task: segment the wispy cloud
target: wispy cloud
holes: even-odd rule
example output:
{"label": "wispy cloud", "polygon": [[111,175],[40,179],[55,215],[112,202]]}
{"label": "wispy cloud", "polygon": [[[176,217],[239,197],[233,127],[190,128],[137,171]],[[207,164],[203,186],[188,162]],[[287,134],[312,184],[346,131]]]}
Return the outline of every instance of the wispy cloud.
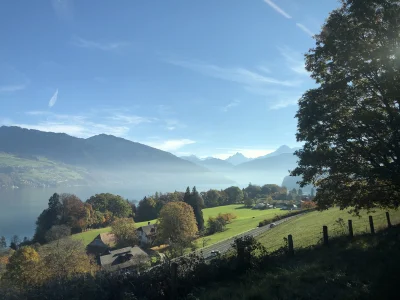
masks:
{"label": "wispy cloud", "polygon": [[23,90],[26,88],[26,85],[22,84],[18,85],[4,85],[0,86],[0,93],[10,93],[18,91]]}
{"label": "wispy cloud", "polygon": [[53,107],[56,103],[58,98],[58,88],[50,99],[48,105],[49,107]]}
{"label": "wispy cloud", "polygon": [[73,45],[78,46],[76,47],[91,49],[96,49],[104,51],[115,51],[120,49],[126,46],[130,43],[121,41],[117,42],[102,42],[94,41],[75,36],[72,40]]}
{"label": "wispy cloud", "polygon": [[26,122],[13,122],[13,125],[22,127],[50,132],[63,132],[78,137],[84,138],[103,133],[124,137],[128,137],[129,132],[138,125],[144,123],[150,123],[153,119],[134,115],[122,114],[120,110],[115,109],[113,110],[99,110],[76,114],[60,114],[49,111],[29,111],[25,113],[32,121],[28,123]]}
{"label": "wispy cloud", "polygon": [[305,75],[309,76],[309,74],[305,68],[305,64],[304,57],[299,53],[288,47],[278,47],[278,49],[286,61],[287,66],[294,72],[298,74]]}
{"label": "wispy cloud", "polygon": [[169,139],[171,140],[167,140],[155,142],[144,142],[144,144],[146,144],[152,147],[166,151],[175,151],[185,146],[196,143],[196,141],[189,139]]}
{"label": "wispy cloud", "polygon": [[271,0],[265,0],[263,1],[276,11],[280,14],[286,18],[291,19],[292,17],[281,8],[277,5]]}
{"label": "wispy cloud", "polygon": [[314,36],[314,33],[304,25],[300,23],[296,23],[297,28],[298,27],[304,32],[311,36]]}
{"label": "wispy cloud", "polygon": [[[301,96],[302,91],[297,89],[291,90],[270,89],[266,88],[260,88],[248,87],[248,91],[261,96],[265,97],[269,109],[274,110],[287,107],[292,105],[296,105]],[[272,101],[268,100],[270,99],[275,99]]]}
{"label": "wispy cloud", "polygon": [[235,100],[231,102],[225,106],[220,109],[224,112],[226,112],[230,109],[239,105],[240,103],[240,101],[239,100]]}
{"label": "wispy cloud", "polygon": [[299,81],[281,80],[270,77],[265,76],[259,73],[243,68],[226,68],[211,64],[200,62],[193,61],[173,60],[169,61],[169,63],[195,71],[200,73],[204,75],[245,85],[270,85],[291,86],[295,86],[299,84]]}
{"label": "wispy cloud", "polygon": [[268,68],[264,66],[258,66],[257,69],[264,73],[269,74],[271,73],[271,70]]}
{"label": "wispy cloud", "polygon": [[134,115],[129,115],[117,113],[109,117],[108,118],[115,121],[119,121],[128,124],[138,125],[142,123],[150,123],[156,120],[157,119],[145,117]]}

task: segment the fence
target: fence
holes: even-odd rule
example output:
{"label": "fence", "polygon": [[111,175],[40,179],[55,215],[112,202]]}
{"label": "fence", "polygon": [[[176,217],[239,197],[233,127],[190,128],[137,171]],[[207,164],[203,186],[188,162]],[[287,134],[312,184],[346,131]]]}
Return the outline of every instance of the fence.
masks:
{"label": "fence", "polygon": [[276,250],[284,248],[289,255],[294,255],[295,249],[304,248],[321,244],[327,246],[328,246],[332,238],[343,236],[347,236],[351,239],[358,235],[367,234],[374,234],[378,231],[387,228],[400,224],[400,212],[392,213],[387,212],[370,215],[366,218],[363,218],[355,216],[347,219],[339,218],[332,222],[327,222],[327,224],[322,226],[320,224],[308,226],[306,232],[302,231],[284,236],[279,241],[275,239],[275,243],[265,245],[268,252],[275,252]]}

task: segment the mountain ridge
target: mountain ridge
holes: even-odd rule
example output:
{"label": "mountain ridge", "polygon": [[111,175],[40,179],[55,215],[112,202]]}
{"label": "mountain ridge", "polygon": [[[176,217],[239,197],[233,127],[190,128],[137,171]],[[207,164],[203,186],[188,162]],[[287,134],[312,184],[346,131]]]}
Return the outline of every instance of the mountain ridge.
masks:
{"label": "mountain ridge", "polygon": [[0,152],[36,157],[44,157],[49,160],[77,167],[85,168],[89,174],[99,177],[100,179],[111,178],[113,182],[145,184],[147,180],[156,184],[165,184],[170,183],[176,186],[180,184],[190,185],[211,182],[233,182],[226,178],[212,173],[209,169],[182,159],[168,152],[135,142],[109,135],[102,134],[84,139],[70,136],[64,133],[54,133],[22,128],[15,126],[11,127],[1,126],[0,131]]}

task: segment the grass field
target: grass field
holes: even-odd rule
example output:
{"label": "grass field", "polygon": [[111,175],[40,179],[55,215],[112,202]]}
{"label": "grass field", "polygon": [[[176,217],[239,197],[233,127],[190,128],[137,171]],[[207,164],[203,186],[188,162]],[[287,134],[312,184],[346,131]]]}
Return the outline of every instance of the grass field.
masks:
{"label": "grass field", "polygon": [[[213,217],[221,213],[233,213],[238,217],[226,226],[226,230],[222,232],[211,235],[206,237],[210,241],[205,245],[211,245],[239,234],[248,230],[256,228],[260,221],[274,217],[276,215],[280,215],[288,213],[288,211],[283,211],[278,209],[264,210],[254,210],[242,207],[244,205],[227,205],[229,206],[224,206],[206,209],[203,210],[203,215],[206,224],[209,217]],[[201,238],[196,241],[196,245],[199,247],[203,247],[203,238]]]}
{"label": "grass field", "polygon": [[[72,237],[73,239],[82,240],[85,245],[87,245],[91,242],[92,242],[95,237],[99,234],[102,233],[106,233],[111,231],[111,227],[106,227],[104,228],[96,229],[72,235]],[[144,222],[142,222],[136,223],[136,226],[139,227],[143,226],[148,224],[148,221]],[[152,220],[150,224],[154,224],[156,220]]]}
{"label": "grass field", "polygon": [[[245,208],[241,205],[230,205],[226,206],[223,206],[212,208],[203,209],[203,216],[206,224],[209,217],[214,217],[221,213],[233,213],[238,217],[233,220],[231,224],[227,225],[226,230],[223,232],[212,235],[207,237],[208,241],[207,245],[210,245],[257,227],[259,222],[265,219],[274,217],[276,215],[281,215],[287,213],[287,211],[282,211],[278,209],[270,210],[254,210]],[[73,235],[73,239],[81,239],[85,245],[89,244],[99,233],[110,232],[111,228],[107,227],[105,228],[97,229]],[[203,244],[202,239],[198,239],[196,243],[200,248]],[[137,228],[147,224],[147,222],[136,223]],[[152,220],[151,224],[155,223],[156,220]]]}
{"label": "grass field", "polygon": [[[350,214],[345,210],[341,210],[338,208],[333,208],[326,211],[320,212],[316,211],[294,219],[284,223],[271,230],[267,231],[258,237],[259,241],[266,246],[269,251],[275,250],[284,245],[283,238],[291,234],[293,238],[295,248],[304,247],[315,245],[319,242],[322,237],[322,228],[324,225],[328,226],[328,236],[340,235],[344,235],[348,234],[348,220],[351,219],[353,223],[353,227],[354,235],[370,232],[368,215],[373,216],[376,231],[387,226],[387,223],[385,214],[386,210],[377,210],[368,214],[365,210],[360,214],[360,218]],[[396,211],[390,211],[392,224],[400,224],[400,210]],[[334,222],[340,218],[342,218],[344,222],[342,227]]]}

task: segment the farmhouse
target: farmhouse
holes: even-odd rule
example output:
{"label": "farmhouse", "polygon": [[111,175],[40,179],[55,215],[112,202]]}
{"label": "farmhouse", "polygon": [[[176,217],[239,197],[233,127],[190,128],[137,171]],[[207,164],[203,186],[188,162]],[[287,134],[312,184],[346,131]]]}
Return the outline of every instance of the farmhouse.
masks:
{"label": "farmhouse", "polygon": [[129,268],[133,268],[144,264],[149,261],[149,255],[145,252],[138,246],[132,247],[127,247],[115,250],[112,251],[108,250],[108,254],[100,256],[100,264],[103,269],[107,271],[114,271]]}
{"label": "farmhouse", "polygon": [[91,254],[97,255],[101,255],[105,253],[115,244],[116,240],[116,238],[114,234],[110,233],[100,233],[87,247],[87,252]]}
{"label": "farmhouse", "polygon": [[150,224],[150,222],[148,222],[148,225],[140,227],[137,230],[138,235],[140,243],[141,246],[152,245],[156,237],[157,225],[155,224]]}

